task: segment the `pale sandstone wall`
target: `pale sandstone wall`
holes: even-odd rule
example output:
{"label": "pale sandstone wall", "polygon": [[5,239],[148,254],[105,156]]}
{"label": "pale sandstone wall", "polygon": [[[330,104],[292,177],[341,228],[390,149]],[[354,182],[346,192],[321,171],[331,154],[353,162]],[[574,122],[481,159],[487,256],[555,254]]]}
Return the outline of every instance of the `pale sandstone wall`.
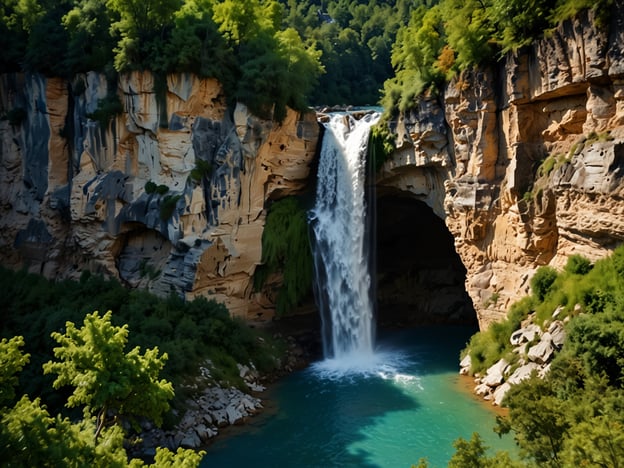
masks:
{"label": "pale sandstone wall", "polygon": [[[249,317],[272,315],[272,302],[252,289],[251,277],[261,260],[261,238],[268,201],[305,190],[319,132],[314,113],[302,114],[289,110],[283,123],[254,118],[242,104],[228,110],[221,86],[214,80],[182,74],[168,76],[166,97],[157,97],[153,75],[136,72],[120,77],[116,90],[125,110],[104,128],[88,117],[107,94],[108,84],[103,76],[93,73],[75,77],[71,82],[34,75],[1,75],[0,114],[23,108],[26,118],[13,126],[6,120],[0,121],[0,256],[3,265],[17,268],[25,265],[50,277],[76,277],[84,268],[114,276],[129,284],[166,294],[172,289],[191,297],[203,295],[225,303],[234,315]],[[212,173],[196,181],[190,174],[200,159],[212,165]],[[168,187],[166,194],[147,194],[144,187],[148,181]],[[172,216],[163,218],[161,206],[177,198]]]}
{"label": "pale sandstone wall", "polygon": [[[563,23],[546,38],[508,57],[499,69],[468,72],[448,85],[442,98],[424,97],[413,111],[402,116],[395,125],[398,133],[398,148],[393,158],[383,168],[380,184],[395,187],[424,201],[444,220],[455,239],[456,248],[468,271],[466,287],[472,299],[482,327],[502,317],[510,304],[528,292],[529,279],[536,268],[542,265],[563,266],[569,254],[581,254],[594,260],[607,254],[624,240],[623,164],[624,146],[624,14],[619,8],[613,13],[609,27],[597,26],[591,14]],[[539,167],[548,156],[557,161],[550,173],[541,177]]]}

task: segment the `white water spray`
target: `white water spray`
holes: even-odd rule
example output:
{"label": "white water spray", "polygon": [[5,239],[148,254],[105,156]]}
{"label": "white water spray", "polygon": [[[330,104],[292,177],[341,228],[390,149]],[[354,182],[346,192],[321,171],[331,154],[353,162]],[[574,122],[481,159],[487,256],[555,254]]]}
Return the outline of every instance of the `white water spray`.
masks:
{"label": "white water spray", "polygon": [[367,235],[365,189],[367,144],[371,126],[379,119],[379,113],[369,113],[358,119],[348,114],[332,114],[329,122],[325,123],[326,131],[322,144],[318,173],[316,204],[311,213],[311,219],[315,240],[314,250],[317,300],[323,322],[323,342],[325,358],[345,364],[350,363],[359,368],[371,363],[373,355],[373,304],[371,298],[371,281]]}

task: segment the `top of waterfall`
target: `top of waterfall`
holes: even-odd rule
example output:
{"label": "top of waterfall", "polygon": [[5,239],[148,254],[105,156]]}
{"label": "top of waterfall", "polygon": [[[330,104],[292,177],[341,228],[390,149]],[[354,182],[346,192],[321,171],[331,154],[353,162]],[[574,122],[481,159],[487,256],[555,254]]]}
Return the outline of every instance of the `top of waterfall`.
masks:
{"label": "top of waterfall", "polygon": [[352,116],[354,119],[359,120],[365,116],[371,114],[383,112],[383,108],[374,106],[360,107],[349,106],[345,107],[335,107],[329,108],[325,107],[316,109],[317,120],[322,123],[329,121],[331,114],[343,114]]}

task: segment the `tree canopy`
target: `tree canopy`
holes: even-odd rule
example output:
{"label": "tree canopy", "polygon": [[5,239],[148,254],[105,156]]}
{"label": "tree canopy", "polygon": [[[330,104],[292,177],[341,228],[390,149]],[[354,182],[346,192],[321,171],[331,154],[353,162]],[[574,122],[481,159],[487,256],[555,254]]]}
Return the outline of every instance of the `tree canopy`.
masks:
{"label": "tree canopy", "polygon": [[285,104],[299,109],[306,105],[377,104],[380,100],[390,113],[410,106],[419,94],[430,88],[434,89],[455,73],[499,58],[508,51],[522,47],[562,20],[588,8],[597,9],[605,22],[614,0],[529,0],[469,0],[136,0],[0,0],[0,7],[0,69],[6,71],[26,70],[67,77],[90,70],[112,73],[148,69],[157,73],[190,72],[219,79],[232,99],[241,100],[260,113],[282,112]]}
{"label": "tree canopy", "polygon": [[[124,446],[125,436],[121,420],[117,416],[130,414],[160,421],[162,413],[169,407],[165,403],[174,396],[171,384],[157,378],[166,356],[157,357],[157,350],[148,350],[142,357],[137,348],[124,355],[122,351],[127,339],[127,326],[117,327],[110,325],[111,312],[101,317],[95,312],[86,316],[84,326],[78,329],[68,321],[66,335],[55,332],[55,339],[62,344],[54,351],[61,360],[44,364],[45,371],[59,373],[54,385],[70,385],[75,388],[66,406],[84,405],[84,419],[76,421],[60,415],[52,416],[39,397],[32,400],[26,394],[14,401],[18,374],[29,359],[19,348],[25,343],[22,336],[0,341],[0,361],[3,365],[0,389],[0,454],[4,466],[72,467],[91,466],[140,467],[146,464],[140,459],[129,460]],[[196,467],[199,463],[203,453],[180,449],[175,454],[164,448],[157,448],[154,467]],[[115,416],[105,425],[110,410]]]}

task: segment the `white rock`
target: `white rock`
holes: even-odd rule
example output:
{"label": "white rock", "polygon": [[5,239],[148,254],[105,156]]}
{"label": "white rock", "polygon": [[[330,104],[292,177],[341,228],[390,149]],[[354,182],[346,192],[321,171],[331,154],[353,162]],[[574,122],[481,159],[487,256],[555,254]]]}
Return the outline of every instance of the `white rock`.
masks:
{"label": "white rock", "polygon": [[536,336],[541,336],[541,330],[539,326],[534,324],[530,324],[512,333],[510,339],[510,343],[514,346],[518,346],[524,343],[530,342],[534,340]]}
{"label": "white rock", "polygon": [[507,380],[507,382],[513,385],[518,383],[530,377],[532,371],[535,370],[539,372],[541,370],[541,366],[538,363],[530,362],[518,368],[517,368]]}
{"label": "white rock", "polygon": [[469,354],[467,354],[460,362],[460,372],[459,370],[460,375],[468,375],[471,365],[471,358]]}
{"label": "white rock", "polygon": [[481,382],[491,387],[495,387],[501,384],[504,380],[504,375],[509,366],[506,360],[502,359],[487,369],[486,375]]}
{"label": "white rock", "polygon": [[181,440],[180,445],[184,448],[196,449],[200,447],[201,445],[201,441],[198,435],[194,432],[190,432],[186,434],[185,434],[184,438]]}
{"label": "white rock", "polygon": [[501,385],[497,387],[493,394],[493,400],[494,398],[493,404],[500,406],[506,394],[511,387],[511,385],[507,382],[506,382]]}
{"label": "white rock", "polygon": [[542,364],[546,364],[550,360],[553,355],[555,351],[553,346],[551,337],[550,333],[546,332],[542,337],[539,343],[535,345],[530,348],[527,355],[530,360],[537,363]]}
{"label": "white rock", "polygon": [[483,383],[478,385],[474,388],[474,393],[479,396],[483,396],[488,395],[491,393],[491,387]]}
{"label": "white rock", "polygon": [[226,410],[222,409],[218,409],[211,412],[212,419],[215,424],[219,427],[224,427],[228,425],[228,416]]}
{"label": "white rock", "polygon": [[548,331],[551,335],[553,345],[559,349],[562,347],[565,340],[566,334],[564,327],[563,321],[554,321],[549,327]]}
{"label": "white rock", "polygon": [[243,418],[243,415],[233,406],[228,406],[225,411],[226,411],[227,417],[229,424],[233,425],[242,422]]}

